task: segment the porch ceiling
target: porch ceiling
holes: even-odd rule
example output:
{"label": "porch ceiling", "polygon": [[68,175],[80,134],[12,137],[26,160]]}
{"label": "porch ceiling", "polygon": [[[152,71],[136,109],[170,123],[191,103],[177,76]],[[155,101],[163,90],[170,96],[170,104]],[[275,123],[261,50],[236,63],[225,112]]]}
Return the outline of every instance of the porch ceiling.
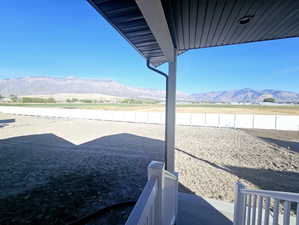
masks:
{"label": "porch ceiling", "polygon": [[[236,44],[293,37],[299,37],[299,0],[161,0],[163,9],[172,41],[172,45],[177,48],[177,55],[190,49],[203,48]],[[134,0],[88,0],[125,39],[142,55],[146,58],[150,58],[152,65],[157,66],[167,61],[160,45],[147,23],[145,18]]]}

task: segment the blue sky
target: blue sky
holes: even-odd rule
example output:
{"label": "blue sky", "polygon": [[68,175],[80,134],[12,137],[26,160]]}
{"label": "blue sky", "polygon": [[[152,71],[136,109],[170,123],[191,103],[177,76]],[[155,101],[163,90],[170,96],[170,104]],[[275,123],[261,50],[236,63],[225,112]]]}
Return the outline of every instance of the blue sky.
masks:
{"label": "blue sky", "polygon": [[[60,0],[42,1],[30,0],[24,1],[11,0],[1,2],[0,27],[0,78],[31,76],[46,76],[63,77],[72,76],[91,79],[112,79],[128,85],[160,89],[164,88],[163,78],[148,70],[145,66],[145,61],[107,22],[84,0]],[[269,88],[287,90],[299,92],[299,38],[288,39],[214,48],[193,50],[186,53],[178,58],[178,90],[190,93],[244,88],[263,89]]]}

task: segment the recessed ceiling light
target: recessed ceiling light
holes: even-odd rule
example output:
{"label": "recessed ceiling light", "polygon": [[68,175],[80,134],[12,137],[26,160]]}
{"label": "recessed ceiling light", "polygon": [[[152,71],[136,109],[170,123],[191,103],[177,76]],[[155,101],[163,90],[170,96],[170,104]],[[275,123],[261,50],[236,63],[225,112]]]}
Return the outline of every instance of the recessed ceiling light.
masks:
{"label": "recessed ceiling light", "polygon": [[245,16],[239,19],[239,23],[243,25],[244,24],[245,24],[249,23],[254,16],[255,15],[249,15]]}

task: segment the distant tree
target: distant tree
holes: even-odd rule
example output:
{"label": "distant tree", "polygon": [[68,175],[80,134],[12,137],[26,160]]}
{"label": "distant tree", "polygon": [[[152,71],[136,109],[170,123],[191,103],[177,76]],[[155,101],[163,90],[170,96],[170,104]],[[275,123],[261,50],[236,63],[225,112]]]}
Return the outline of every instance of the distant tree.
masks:
{"label": "distant tree", "polygon": [[79,101],[83,103],[92,103],[93,101],[89,99],[80,99]]}
{"label": "distant tree", "polygon": [[69,103],[79,102],[79,99],[75,98],[71,98],[73,99],[67,99],[66,102]]}
{"label": "distant tree", "polygon": [[134,99],[124,99],[120,102],[123,104],[143,104],[143,101],[142,100]]}
{"label": "distant tree", "polygon": [[265,102],[274,103],[275,101],[275,99],[270,97],[271,98],[266,98],[262,101]]}
{"label": "distant tree", "polygon": [[47,99],[47,103],[56,103],[56,100],[52,97],[51,97]]}
{"label": "distant tree", "polygon": [[11,94],[9,97],[10,98],[12,102],[17,102],[18,98],[16,95]]}
{"label": "distant tree", "polygon": [[29,97],[24,97],[20,100],[24,103],[56,103],[56,100],[55,99],[51,97],[46,99],[46,98]]}
{"label": "distant tree", "polygon": [[72,98],[71,101],[72,102],[78,102],[80,100],[76,98]]}
{"label": "distant tree", "polygon": [[4,96],[0,95],[0,100],[4,98]]}

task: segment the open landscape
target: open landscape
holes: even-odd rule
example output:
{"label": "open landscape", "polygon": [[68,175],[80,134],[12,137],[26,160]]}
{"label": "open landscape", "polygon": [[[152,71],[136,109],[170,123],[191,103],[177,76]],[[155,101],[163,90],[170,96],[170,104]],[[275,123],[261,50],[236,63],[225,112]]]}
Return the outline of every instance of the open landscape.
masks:
{"label": "open landscape", "polygon": [[[136,200],[141,192],[146,181],[146,170],[148,163],[152,160],[163,160],[164,140],[164,126],[158,125],[89,120],[61,119],[0,114],[0,189],[1,225],[16,224],[50,224],[66,224],[102,207],[108,206],[116,202]],[[179,173],[180,191],[190,193],[209,198],[218,199],[231,202],[234,197],[234,183],[239,180],[251,188],[266,189],[282,191],[299,192],[299,132],[281,131],[246,130],[223,128],[193,127],[178,126],[176,133],[176,169]],[[129,211],[123,211],[107,218],[107,224],[117,224],[126,219]]]}
{"label": "open landscape", "polygon": [[[147,179],[147,166],[152,160],[164,161],[164,125],[165,91],[152,89],[131,87],[114,81],[104,80],[85,80],[76,78],[25,77],[13,79],[0,79],[0,193],[1,225],[28,224],[32,225],[49,224],[71,224],[81,218],[100,209],[105,209],[115,204],[127,202],[135,203],[143,189]],[[182,126],[176,126],[175,169],[179,174],[179,191],[206,198],[234,202],[234,185],[238,180],[250,188],[292,192],[299,192],[299,131],[284,131],[288,130],[298,130],[299,93],[267,89],[259,91],[245,88],[244,89],[192,94],[177,92],[177,123]],[[106,225],[124,225],[134,204],[129,204],[119,208],[110,209],[97,218],[97,224]],[[266,128],[274,130],[250,129],[237,129],[238,127],[255,128]]]}
{"label": "open landscape", "polygon": [[[48,107],[55,108],[97,109],[102,110],[142,111],[157,112],[165,111],[165,91],[156,89],[142,88],[125,85],[116,81],[110,80],[98,80],[82,79],[74,77],[59,78],[51,77],[19,77],[21,78],[0,79],[0,106]],[[258,90],[243,88],[243,89],[220,91],[188,94],[180,91],[176,91],[177,107],[177,112],[190,113],[208,113],[265,114],[292,115],[299,115],[299,94],[294,92],[270,89]]]}
{"label": "open landscape", "polygon": [[108,0],[66,1],[1,1],[0,21],[0,225],[271,225],[299,225],[299,65],[299,0],[252,1],[192,0]]}
{"label": "open landscape", "polygon": [[[183,113],[217,113],[240,114],[254,114],[277,115],[299,115],[299,105],[240,105],[218,104],[206,104],[195,103],[193,104],[176,104],[176,112]],[[113,104],[107,104],[85,103],[54,103],[50,104],[26,103],[0,103],[0,106],[11,106],[34,107],[59,108],[74,109],[90,109],[124,111],[132,111],[155,112],[161,112],[165,111],[165,104],[150,104],[146,103],[142,104],[129,104],[125,103]]]}

